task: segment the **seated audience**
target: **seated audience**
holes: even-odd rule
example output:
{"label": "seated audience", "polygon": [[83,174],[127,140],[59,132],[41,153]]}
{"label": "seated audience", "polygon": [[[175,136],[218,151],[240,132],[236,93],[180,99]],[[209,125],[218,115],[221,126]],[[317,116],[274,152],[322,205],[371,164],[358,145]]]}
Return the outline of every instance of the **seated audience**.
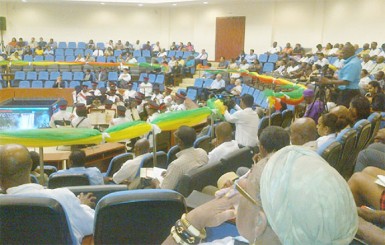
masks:
{"label": "seated audience", "polygon": [[51,189],[45,189],[42,185],[30,183],[30,173],[32,162],[29,151],[23,146],[10,144],[8,145],[0,146],[0,179],[1,189],[5,192],[7,196],[12,196],[16,197],[20,195],[27,195],[33,197],[45,197],[52,198],[59,202],[65,211],[69,224],[70,230],[71,228],[76,239],[76,244],[81,244],[84,236],[91,235],[93,232],[94,216],[94,210],[89,207],[94,205],[95,196],[94,198],[91,193],[84,195],[82,192],[77,198],[72,192],[65,188]]}
{"label": "seated audience", "polygon": [[179,147],[182,150],[176,154],[177,159],[170,163],[165,174],[162,183],[161,183],[156,179],[153,180],[153,184],[156,188],[169,189],[175,189],[182,176],[188,172],[192,169],[205,164],[208,162],[208,158],[207,154],[203,149],[199,148],[194,148],[193,145],[196,138],[196,133],[194,129],[190,127],[186,126],[181,126],[174,134],[176,143]]}
{"label": "seated audience", "polygon": [[309,147],[313,149],[316,149],[316,140],[318,136],[317,133],[317,129],[316,124],[314,120],[310,118],[302,117],[304,118],[299,118],[294,121],[291,125],[290,128],[290,140],[292,145],[296,145],[305,146]]}
{"label": "seated audience", "polygon": [[112,178],[112,180],[117,184],[125,183],[125,182],[129,183],[133,181],[137,176],[138,171],[142,160],[147,153],[149,153],[150,147],[149,141],[146,139],[140,139],[135,143],[133,151],[135,158],[131,160],[127,160],[116,173],[115,172]]}
{"label": "seated audience", "polygon": [[126,107],[121,105],[120,105],[118,106],[117,107],[117,118],[113,118],[110,123],[109,126],[110,127],[114,126],[128,122],[133,121],[126,117]]}
{"label": "seated audience", "polygon": [[366,69],[362,69],[361,71],[360,80],[358,86],[359,84],[360,91],[362,95],[365,95],[368,90],[368,85],[370,81],[372,81],[371,77],[369,73]]}
{"label": "seated audience", "polygon": [[272,54],[279,54],[281,52],[282,48],[278,46],[276,41],[274,42],[273,42],[272,46],[267,52],[267,54],[271,55]]}
{"label": "seated audience", "polygon": [[239,149],[238,143],[234,140],[232,138],[232,129],[231,125],[227,122],[222,122],[215,127],[215,133],[216,137],[213,141],[213,145],[216,147],[211,151],[209,152],[208,156],[209,160],[208,163],[215,163],[220,161],[220,159],[224,158],[228,155]]}
{"label": "seated audience", "polygon": [[131,74],[130,76],[128,68],[124,68],[122,73],[119,75],[118,80],[118,87],[121,88],[127,88],[127,84],[130,83],[131,79]]}
{"label": "seated audience", "polygon": [[73,118],[71,122],[71,126],[74,128],[93,128],[93,126],[89,118],[87,118],[87,110],[85,104],[79,103],[77,104],[76,105],[76,111],[77,117]]}
{"label": "seated audience", "polygon": [[250,53],[245,56],[245,60],[250,64],[255,62],[257,59],[257,54],[254,53],[254,49],[250,49]]}
{"label": "seated audience", "polygon": [[102,185],[104,184],[102,172],[101,174],[100,170],[96,167],[85,167],[86,161],[86,155],[84,151],[80,150],[74,150],[76,151],[72,151],[69,157],[69,169],[62,170],[56,171],[58,172],[51,174],[54,175],[79,174],[86,174],[88,177],[91,185]]}
{"label": "seated audience", "polygon": [[331,109],[330,112],[331,113],[335,114],[337,116],[342,129],[350,127],[353,123],[349,109],[342,105],[338,106],[337,106]]}
{"label": "seated audience", "polygon": [[140,83],[139,87],[139,91],[145,95],[145,97],[148,97],[152,95],[153,91],[153,86],[150,82],[149,84],[149,78],[147,77],[145,77],[143,82],[141,83]]}
{"label": "seated audience", "polygon": [[225,82],[222,78],[222,75],[221,74],[217,74],[215,79],[213,81],[210,87],[209,88],[209,89],[216,90],[224,89],[225,87]]}
{"label": "seated audience", "polygon": [[305,113],[303,117],[307,117],[311,118],[316,122],[318,122],[318,119],[323,111],[324,111],[325,107],[322,101],[321,102],[318,98],[316,99],[315,100],[315,95],[313,90],[311,89],[305,89],[303,93],[305,104],[306,102],[306,109]]}
{"label": "seated audience", "polygon": [[220,69],[227,69],[228,67],[228,62],[226,61],[224,56],[221,56],[220,59],[219,63],[217,68]]}
{"label": "seated audience", "polygon": [[324,144],[335,139],[337,135],[338,132],[342,129],[341,126],[338,121],[338,117],[334,114],[332,113],[328,113],[321,116],[318,121],[317,127],[318,133],[320,136],[317,140],[317,146],[318,148]]}
{"label": "seated audience", "polygon": [[240,79],[236,79],[235,82],[234,86],[235,85],[231,90],[230,93],[236,96],[240,96],[240,95],[242,92],[242,88],[241,81]]}
{"label": "seated audience", "polygon": [[367,119],[369,116],[371,112],[370,111],[370,103],[368,99],[366,97],[358,95],[358,96],[353,97],[352,101],[351,99],[349,110],[351,114],[351,117],[354,123],[353,124],[362,119]]}
{"label": "seated audience", "polygon": [[374,112],[384,112],[385,110],[385,94],[384,94],[380,85],[377,81],[370,81],[368,85],[368,92],[370,93],[371,103],[371,111]]}
{"label": "seated audience", "polygon": [[47,174],[43,173],[43,182],[40,178],[41,174],[41,171],[39,167],[40,165],[40,154],[35,151],[29,151],[31,159],[32,160],[31,173],[33,175],[38,179],[39,183],[39,184],[43,185],[43,184],[48,182],[48,178]]}
{"label": "seated audience", "polygon": [[64,126],[66,123],[66,121],[70,121],[72,113],[66,111],[67,109],[68,102],[65,100],[60,100],[58,103],[59,111],[58,111],[51,116],[50,122],[50,126],[51,128],[55,128],[57,127],[55,123],[55,121],[59,121],[63,122]]}

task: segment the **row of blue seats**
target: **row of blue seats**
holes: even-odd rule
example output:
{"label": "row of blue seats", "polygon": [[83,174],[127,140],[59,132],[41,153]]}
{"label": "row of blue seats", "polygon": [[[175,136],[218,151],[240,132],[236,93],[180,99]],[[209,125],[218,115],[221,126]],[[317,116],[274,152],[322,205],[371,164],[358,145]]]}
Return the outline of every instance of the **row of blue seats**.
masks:
{"label": "row of blue seats", "polygon": [[[54,56],[50,55],[42,56],[36,56],[26,55],[23,57],[23,61],[31,62],[34,61],[47,61],[64,62],[62,61],[70,62],[74,62],[76,58],[76,56],[72,55],[65,55],[67,56],[62,55],[58,55]],[[98,56],[94,58],[96,62],[104,63],[106,62],[110,63],[111,62],[117,62],[117,57],[113,56],[106,56],[108,57],[102,56]],[[147,57],[136,57],[138,63],[144,63],[148,62],[146,58]]]}

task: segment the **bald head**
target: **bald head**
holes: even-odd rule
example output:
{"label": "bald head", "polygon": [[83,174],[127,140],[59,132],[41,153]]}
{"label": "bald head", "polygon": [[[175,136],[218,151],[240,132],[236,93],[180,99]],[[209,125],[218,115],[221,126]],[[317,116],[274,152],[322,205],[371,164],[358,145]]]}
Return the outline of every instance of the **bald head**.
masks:
{"label": "bald head", "polygon": [[355,51],[354,46],[350,45],[345,45],[343,49],[342,48],[343,58],[346,59],[347,59],[355,54]]}
{"label": "bald head", "polygon": [[351,117],[351,113],[350,113],[349,109],[342,105],[340,105],[331,109],[330,112],[331,113],[337,116],[340,124],[341,129],[342,129],[351,124],[352,124],[353,121]]}
{"label": "bald head", "polygon": [[230,123],[226,122],[222,122],[216,126],[215,130],[217,141],[217,143],[221,144],[232,140],[232,127]]}
{"label": "bald head", "polygon": [[30,182],[30,174],[32,163],[31,157],[29,152],[27,148],[21,145],[14,144],[5,145],[0,148],[0,173],[1,187],[5,190],[9,188]]}
{"label": "bald head", "polygon": [[150,145],[148,140],[146,139],[141,139],[137,141],[134,146],[134,152],[136,156],[142,155],[148,153],[150,148]]}
{"label": "bald head", "polygon": [[290,127],[290,138],[292,145],[302,145],[308,142],[316,140],[317,136],[317,130],[315,121],[313,119],[306,117],[302,118],[300,118],[294,121]]}

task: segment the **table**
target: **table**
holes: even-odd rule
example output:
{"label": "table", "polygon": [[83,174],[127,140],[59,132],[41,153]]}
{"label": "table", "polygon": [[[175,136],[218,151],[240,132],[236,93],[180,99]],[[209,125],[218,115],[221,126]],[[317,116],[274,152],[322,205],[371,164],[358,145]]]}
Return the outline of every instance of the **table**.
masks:
{"label": "table", "polygon": [[[124,144],[118,143],[106,143],[98,145],[87,147],[82,149],[86,155],[86,167],[98,167],[101,172],[105,172],[108,168],[111,159],[115,156],[126,152],[126,148]],[[44,153],[44,163],[55,165],[59,169],[65,169],[69,159],[70,151],[64,152]]]}

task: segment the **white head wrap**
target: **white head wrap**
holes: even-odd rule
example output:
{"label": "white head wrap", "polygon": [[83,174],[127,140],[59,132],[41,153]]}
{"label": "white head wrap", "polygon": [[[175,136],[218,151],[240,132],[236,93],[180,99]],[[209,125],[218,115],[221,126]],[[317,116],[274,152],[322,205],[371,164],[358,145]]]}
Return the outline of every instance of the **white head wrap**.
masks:
{"label": "white head wrap", "polygon": [[261,197],[262,205],[271,226],[283,244],[349,244],[355,235],[358,228],[358,217],[354,200],[350,190],[345,180],[339,175],[337,171],[333,168],[315,152],[299,146],[288,146],[275,153],[270,159],[263,172],[261,178]]}

